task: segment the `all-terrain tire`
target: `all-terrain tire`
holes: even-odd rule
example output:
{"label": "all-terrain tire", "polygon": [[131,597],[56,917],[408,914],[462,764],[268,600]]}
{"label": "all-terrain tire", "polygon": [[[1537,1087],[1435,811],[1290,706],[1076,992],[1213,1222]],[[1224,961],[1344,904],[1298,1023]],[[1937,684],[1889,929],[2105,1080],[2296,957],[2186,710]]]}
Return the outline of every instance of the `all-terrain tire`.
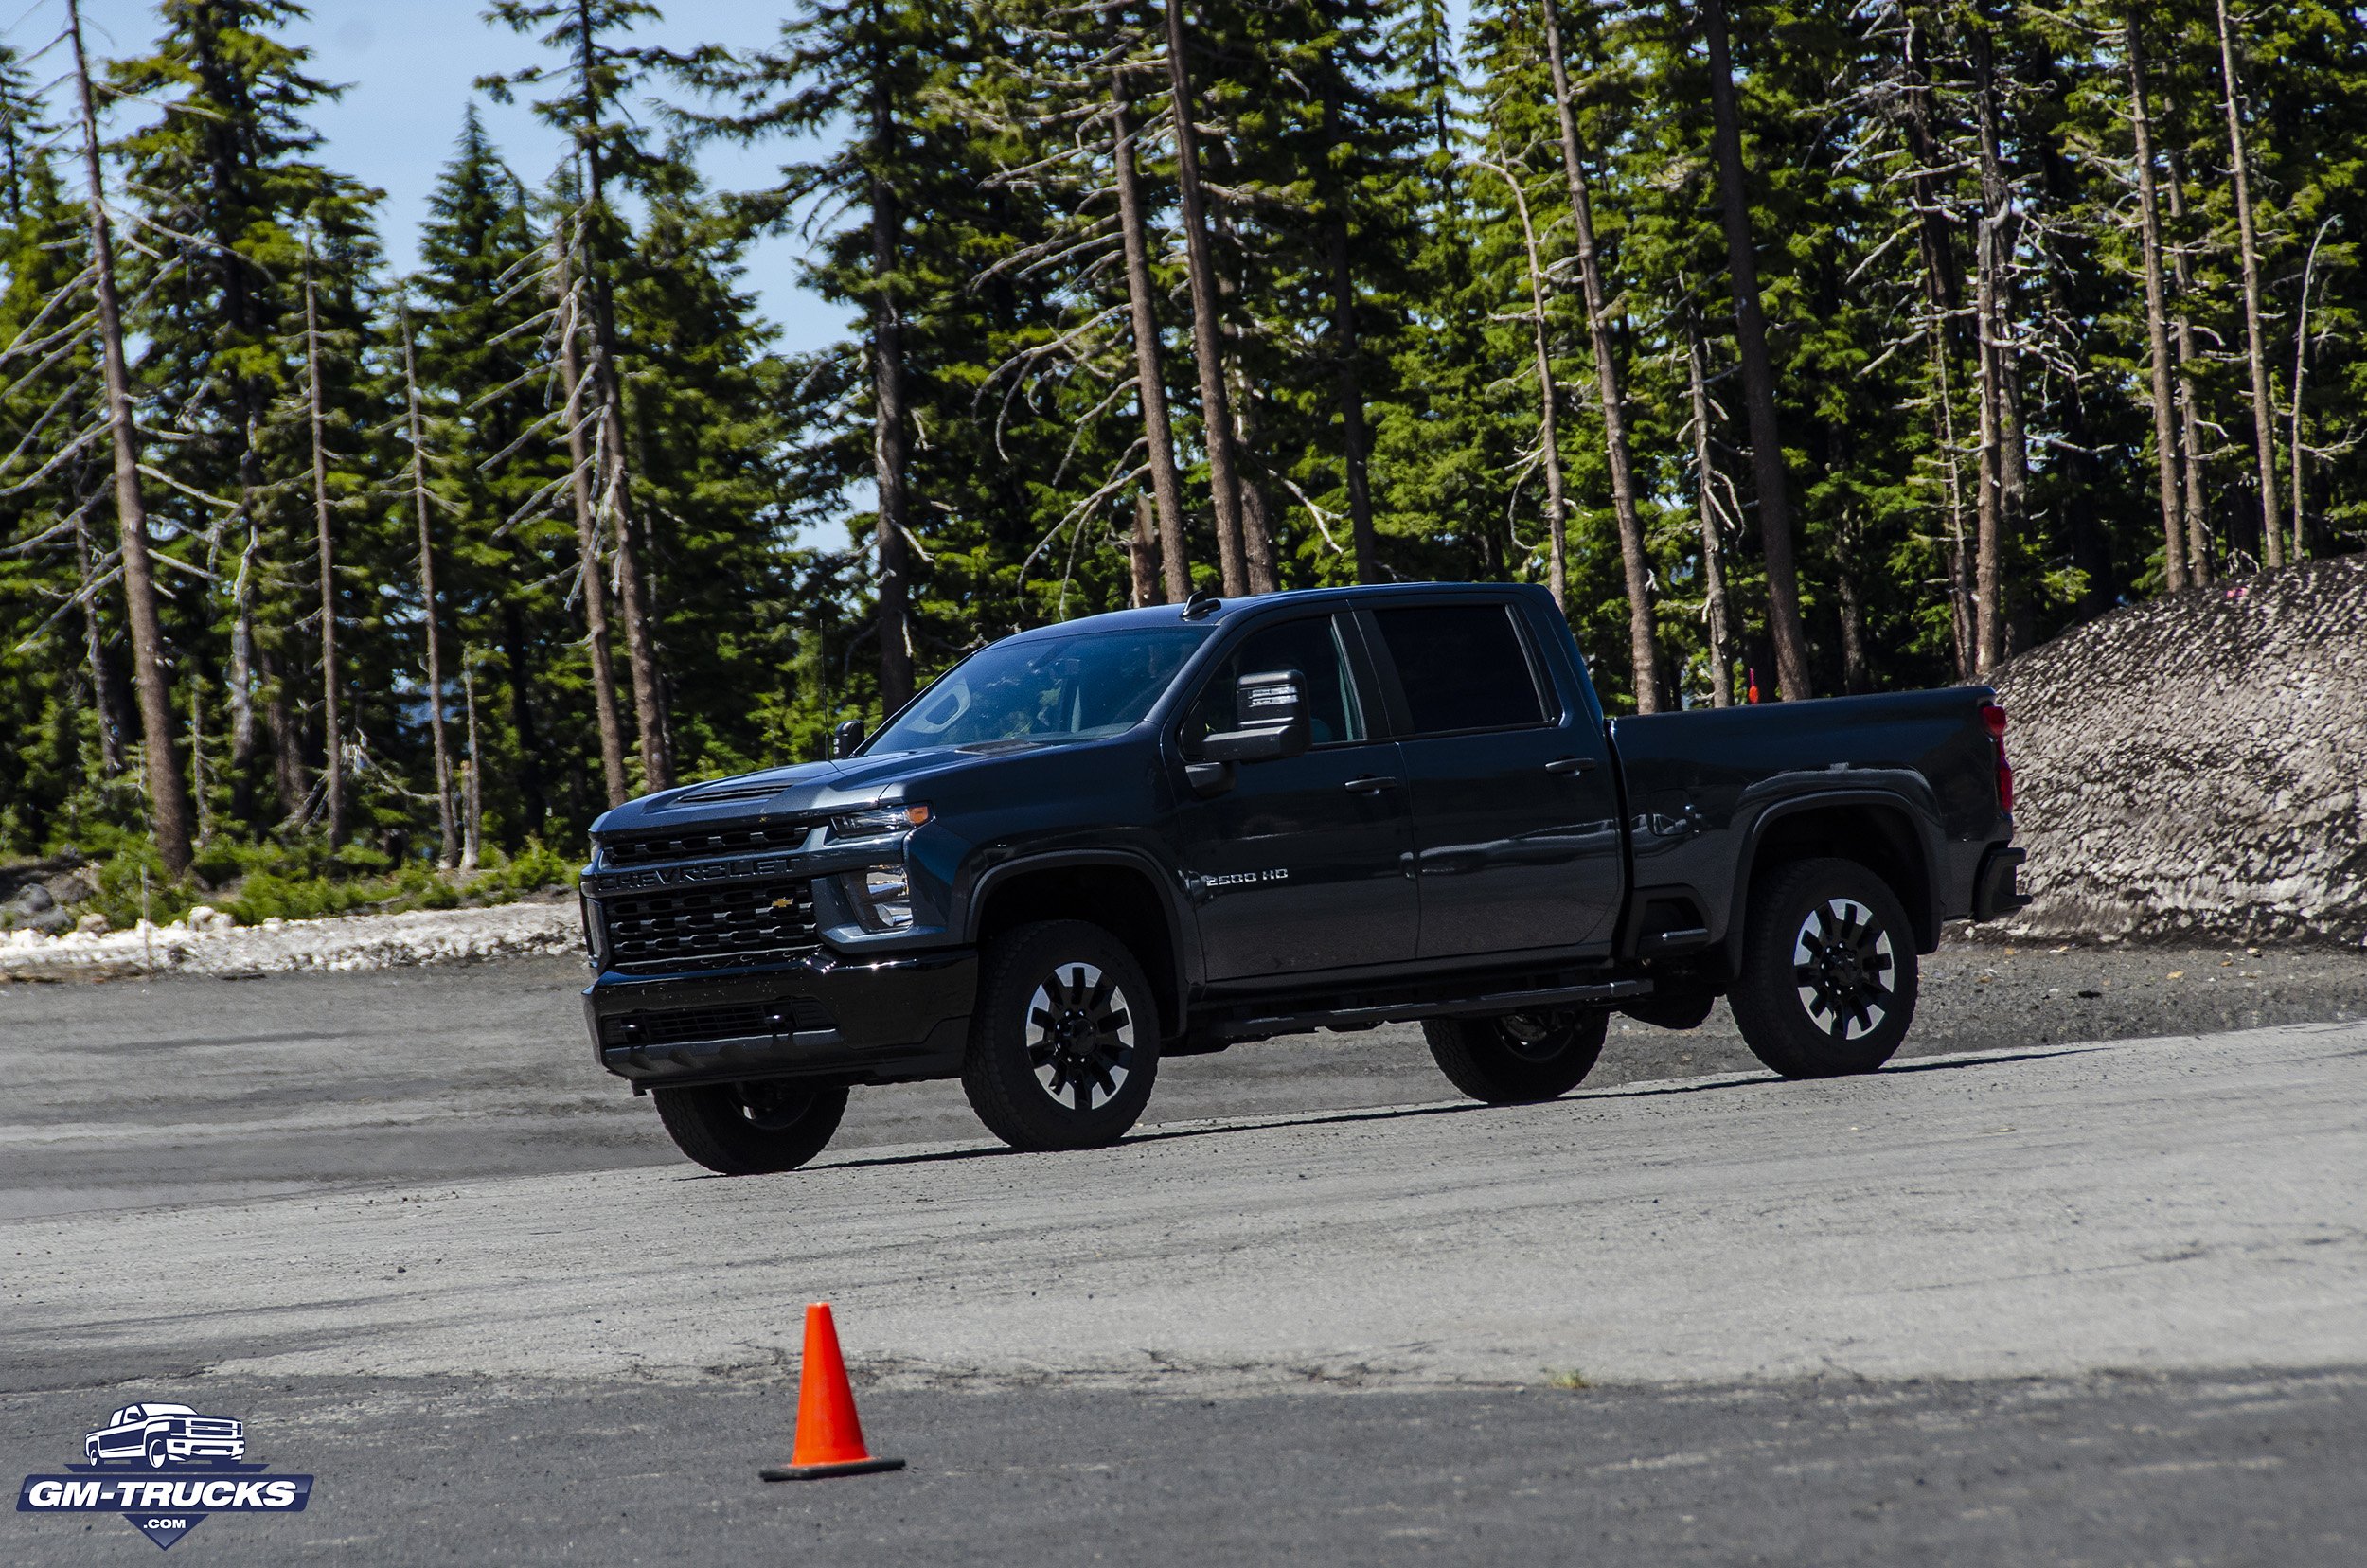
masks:
{"label": "all-terrain tire", "polygon": [[1015,1149],[1081,1149],[1113,1143],[1136,1123],[1152,1090],[1161,1051],[1156,997],[1133,953],[1108,930],[1085,921],[1060,920],[1023,925],[1000,936],[986,950],[962,1079],[970,1105],[990,1132]]}
{"label": "all-terrain tire", "polygon": [[1917,999],[1918,963],[1913,928],[1899,899],[1881,877],[1858,862],[1824,857],[1784,864],[1753,888],[1746,918],[1740,972],[1728,996],[1744,1042],[1765,1065],[1789,1078],[1816,1078],[1873,1072],[1889,1060],[1906,1036]]}
{"label": "all-terrain tire", "polygon": [[715,1173],[735,1176],[781,1172],[802,1166],[820,1153],[836,1131],[847,1103],[846,1086],[762,1081],[655,1089],[651,1094],[667,1131],[684,1154]]}
{"label": "all-terrain tire", "polygon": [[1582,1081],[1599,1058],[1607,1033],[1608,1012],[1602,1008],[1564,1007],[1546,1011],[1488,1018],[1446,1018],[1424,1021],[1423,1029],[1434,1060],[1449,1080],[1466,1095],[1486,1103],[1508,1104],[1551,1099],[1570,1091]]}

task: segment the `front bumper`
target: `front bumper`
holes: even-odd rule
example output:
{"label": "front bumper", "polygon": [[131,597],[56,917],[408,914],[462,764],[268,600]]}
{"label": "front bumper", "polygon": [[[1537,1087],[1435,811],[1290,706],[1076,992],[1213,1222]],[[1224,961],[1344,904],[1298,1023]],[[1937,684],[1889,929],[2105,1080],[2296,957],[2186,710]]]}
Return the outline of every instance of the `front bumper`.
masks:
{"label": "front bumper", "polygon": [[207,1437],[189,1438],[167,1437],[164,1447],[171,1459],[216,1458],[236,1460],[243,1457],[244,1446],[242,1439]]}
{"label": "front bumper", "polygon": [[958,1075],[977,978],[977,954],[967,948],[879,959],[852,959],[825,951],[740,971],[653,978],[603,974],[584,994],[587,1024],[598,1064],[642,1089],[762,1078],[810,1078],[850,1083],[883,1083]]}

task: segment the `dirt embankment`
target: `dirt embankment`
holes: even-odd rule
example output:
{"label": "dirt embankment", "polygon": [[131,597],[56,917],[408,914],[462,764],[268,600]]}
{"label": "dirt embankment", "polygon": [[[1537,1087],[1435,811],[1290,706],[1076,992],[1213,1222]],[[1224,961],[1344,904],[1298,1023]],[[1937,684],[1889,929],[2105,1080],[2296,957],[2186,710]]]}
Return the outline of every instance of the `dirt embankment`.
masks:
{"label": "dirt embankment", "polygon": [[1995,682],[2011,715],[2009,750],[2018,770],[2020,835],[2031,853],[2024,882],[2035,902],[2004,927],[2011,936],[2367,943],[2367,557],[2311,562],[2132,607],[2089,623],[2012,661]]}

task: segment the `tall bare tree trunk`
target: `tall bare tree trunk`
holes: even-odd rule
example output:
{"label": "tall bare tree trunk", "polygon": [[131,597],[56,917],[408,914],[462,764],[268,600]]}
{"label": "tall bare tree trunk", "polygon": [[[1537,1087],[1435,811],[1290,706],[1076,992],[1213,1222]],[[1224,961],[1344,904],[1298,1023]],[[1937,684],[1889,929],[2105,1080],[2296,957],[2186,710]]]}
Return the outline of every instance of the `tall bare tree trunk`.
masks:
{"label": "tall bare tree trunk", "polygon": [[1361,371],[1361,356],[1348,218],[1353,179],[1346,173],[1348,148],[1338,50],[1325,66],[1324,112],[1326,135],[1334,160],[1324,227],[1332,299],[1333,353],[1342,423],[1344,485],[1348,500],[1356,579],[1361,584],[1380,580],[1382,575],[1370,493],[1369,444]]}
{"label": "tall bare tree trunk", "polygon": [[115,676],[105,652],[103,634],[98,614],[96,556],[89,538],[85,508],[76,513],[75,529],[80,578],[81,614],[85,641],[85,656],[90,668],[94,707],[98,720],[101,776],[113,778],[121,773],[125,765],[123,739],[128,727]]}
{"label": "tall bare tree trunk", "polygon": [[1148,222],[1143,209],[1135,152],[1135,131],[1122,65],[1112,65],[1111,87],[1113,122],[1113,163],[1131,321],[1138,388],[1166,599],[1179,604],[1188,599],[1191,586],[1181,481],[1176,466],[1150,272]]}
{"label": "tall bare tree trunk", "polygon": [[1555,0],[1540,0],[1563,162],[1575,230],[1576,247],[1605,436],[1607,464],[1621,547],[1628,601],[1634,695],[1639,713],[1656,713],[1661,706],[1650,568],[1637,507],[1620,366],[1615,356],[1580,144]]}
{"label": "tall bare tree trunk", "polygon": [[[2205,586],[2212,580],[2211,553],[2212,534],[2204,480],[2203,436],[2195,369],[2199,358],[2192,321],[2183,305],[2195,294],[2185,244],[2186,214],[2183,192],[2186,171],[2178,138],[2173,134],[2163,149],[2169,175],[2166,187],[2169,215],[2178,237],[2165,241],[2178,302],[2171,323],[2175,344],[2180,426],[2181,483],[2187,531],[2186,561],[2191,583]],[[2178,109],[2172,94],[2164,89],[2164,115],[2175,123]]]}
{"label": "tall bare tree trunk", "polygon": [[1356,580],[1361,584],[1381,580],[1380,555],[1370,493],[1369,442],[1360,365],[1361,341],[1356,318],[1354,276],[1345,214],[1335,213],[1328,222],[1326,237],[1333,297],[1333,333],[1343,432],[1343,470],[1350,514],[1352,548],[1356,559]]}
{"label": "tall bare tree trunk", "polygon": [[433,535],[425,463],[423,423],[416,372],[414,335],[407,309],[400,312],[408,430],[412,453],[412,486],[418,542],[418,568],[423,614],[429,715],[437,794],[439,832],[439,867],[450,869],[457,865],[459,847],[454,804],[453,769],[444,719],[438,603],[434,572]]}
{"label": "tall bare tree trunk", "polygon": [[[642,568],[634,522],[613,291],[606,268],[596,263],[586,233],[585,276],[589,297],[589,381],[602,420],[604,458],[600,500],[614,520],[618,598],[625,624],[627,652],[633,694],[638,745],[647,791],[671,789],[674,772],[664,685],[656,645],[651,595]],[[586,178],[586,216],[595,220],[606,211],[599,135],[600,95],[591,0],[576,0],[585,132],[581,144]]]}
{"label": "tall bare tree trunk", "polygon": [[1947,192],[1939,168],[1949,159],[1935,129],[1927,55],[1926,27],[1912,7],[1902,12],[1906,26],[1902,33],[1903,126],[1914,163],[1910,177],[1917,214],[1925,294],[1931,320],[1928,338],[1934,387],[1933,428],[1945,475],[1949,528],[1948,575],[1954,674],[1960,682],[1970,679],[1975,664],[1970,551],[1966,531],[1960,449],[1954,426],[1952,363],[1957,350],[1953,325],[1960,309],[1959,268]]}
{"label": "tall bare tree trunk", "polygon": [[1535,230],[1522,189],[1509,166],[1486,165],[1502,178],[1512,195],[1523,233],[1528,282],[1532,300],[1533,350],[1539,385],[1539,462],[1544,471],[1547,492],[1549,538],[1549,590],[1557,607],[1567,613],[1567,505],[1557,432],[1557,393],[1548,347],[1543,275]]}
{"label": "tall bare tree trunk", "polygon": [[253,770],[257,740],[254,689],[256,675],[254,611],[255,558],[259,539],[251,514],[246,517],[248,535],[232,588],[233,612],[227,696],[231,710],[230,756],[232,816],[243,825],[253,817]]}
{"label": "tall bare tree trunk", "polygon": [[1128,554],[1130,573],[1130,606],[1137,608],[1162,602],[1159,570],[1160,550],[1154,517],[1154,503],[1148,495],[1138,491],[1134,498],[1132,523],[1128,541]]}
{"label": "tall bare tree trunk", "polygon": [[880,686],[882,714],[891,714],[910,700],[915,686],[910,623],[909,417],[904,378],[903,317],[896,291],[901,242],[900,205],[884,173],[897,134],[887,80],[887,45],[875,42],[871,62],[869,132],[874,168],[868,182],[871,251],[871,325],[874,398],[874,470],[877,509],[875,535]]}
{"label": "tall bare tree trunk", "polygon": [[2140,230],[2149,348],[2159,499],[2163,529],[2164,585],[2168,592],[2181,592],[2187,584],[2171,366],[2162,261],[2162,243],[2154,156],[2148,113],[2142,29],[2132,10],[2124,21],[2125,48],[2131,90],[2130,114],[2140,187]]}
{"label": "tall bare tree trunk", "polygon": [[329,842],[333,846],[344,843],[346,816],[334,584],[334,546],[326,473],[325,416],[322,393],[315,286],[311,272],[311,252],[308,238],[303,278],[311,484],[316,526],[323,713],[324,772],[324,811]]}
{"label": "tall bare tree trunk", "polygon": [[116,296],[112,233],[106,211],[94,101],[81,33],[79,0],[67,0],[83,145],[98,321],[101,339],[105,398],[110,427],[120,543],[120,569],[133,650],[152,835],[165,868],[175,877],[187,871],[192,860],[190,803],[174,756],[169,696],[163,668],[163,641],[137,460],[137,437]]}
{"label": "tall bare tree trunk", "polygon": [[2316,261],[2323,240],[2338,219],[2331,216],[2321,223],[2307,254],[2298,294],[2294,372],[2291,386],[2289,461],[2292,506],[2291,557],[2296,562],[2309,558],[2305,519],[2305,463],[2306,452],[2303,438],[2305,376],[2307,365],[2309,302]]}
{"label": "tall bare tree trunk", "polygon": [[1709,404],[1699,322],[1689,300],[1684,312],[1693,453],[1697,480],[1697,500],[1705,596],[1704,611],[1709,643],[1713,707],[1733,706],[1731,632],[1715,487]]}
{"label": "tall bare tree trunk", "polygon": [[2006,361],[2012,347],[2002,330],[2006,318],[2003,297],[2005,226],[2008,216],[2000,149],[2001,133],[1995,97],[1993,43],[1984,12],[1972,30],[1971,43],[1979,128],[1982,213],[1977,231],[1976,302],[1981,423],[1980,431],[1982,479],[1978,511],[1974,602],[1974,672],[1984,675],[2003,662],[2005,646],[2005,548],[2019,513],[2015,504],[2020,496],[2018,422],[2012,414],[2013,385]]}
{"label": "tall bare tree trunk", "polygon": [[625,803],[627,793],[621,719],[618,709],[609,626],[606,577],[601,559],[598,519],[592,496],[589,454],[583,430],[582,387],[578,346],[578,294],[572,277],[572,245],[562,218],[554,235],[560,336],[559,363],[570,460],[570,476],[581,565],[580,575],[606,802],[611,810]]}
{"label": "tall bare tree trunk", "polygon": [[2244,281],[2247,348],[2255,438],[2265,564],[2272,568],[2284,564],[2283,533],[2279,510],[2274,448],[2274,412],[2261,317],[2261,290],[2256,232],[2251,195],[2248,151],[2239,107],[2240,86],[2233,45],[2228,0],[2217,0],[2216,9],[2223,75],[2223,101],[2230,149],[2232,177],[2238,221],[2239,252]]}
{"label": "tall bare tree trunk", "polygon": [[1233,414],[1225,380],[1217,281],[1201,181],[1182,0],[1164,0],[1176,137],[1179,195],[1193,310],[1193,334],[1223,593],[1230,597],[1249,592]]}
{"label": "tall bare tree trunk", "polygon": [[1812,697],[1806,641],[1800,612],[1793,533],[1773,388],[1741,155],[1739,116],[1733,75],[1725,0],[1703,0],[1716,152],[1740,363],[1758,500],[1769,607],[1769,627],[1783,700]]}
{"label": "tall bare tree trunk", "polygon": [[465,643],[462,650],[466,746],[463,831],[461,851],[457,868],[462,874],[474,873],[480,862],[482,837],[482,769],[473,683],[473,663]]}

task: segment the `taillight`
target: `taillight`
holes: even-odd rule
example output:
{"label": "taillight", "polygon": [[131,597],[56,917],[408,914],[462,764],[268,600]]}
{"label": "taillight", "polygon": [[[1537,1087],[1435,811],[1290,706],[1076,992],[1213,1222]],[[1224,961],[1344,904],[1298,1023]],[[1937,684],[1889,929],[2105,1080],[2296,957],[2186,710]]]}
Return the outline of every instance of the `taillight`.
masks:
{"label": "taillight", "polygon": [[1990,703],[1982,706],[1981,716],[1993,743],[1998,798],[2000,811],[2009,815],[2015,809],[2014,773],[2005,749],[2004,739],[2007,724],[2006,709]]}

